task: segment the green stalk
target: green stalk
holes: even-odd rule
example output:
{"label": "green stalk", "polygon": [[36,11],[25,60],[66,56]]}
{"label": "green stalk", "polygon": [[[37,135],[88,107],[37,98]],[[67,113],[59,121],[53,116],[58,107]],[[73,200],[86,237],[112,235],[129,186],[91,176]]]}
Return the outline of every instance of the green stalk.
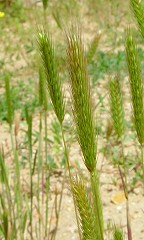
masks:
{"label": "green stalk", "polygon": [[48,135],[47,130],[48,132],[47,125],[47,105],[46,92],[44,87],[43,91],[44,90],[44,117],[45,133],[45,151],[46,167],[46,180],[47,178],[46,183],[46,207],[45,222],[45,237],[47,237],[48,231],[48,227],[47,229],[48,223],[48,209],[49,197],[49,193],[50,177],[50,169],[47,162],[48,160],[48,150],[47,143]]}
{"label": "green stalk", "polygon": [[44,21],[44,25],[45,27],[47,23],[46,14],[46,9],[43,9]]}
{"label": "green stalk", "polygon": [[42,204],[44,201],[44,175],[46,176],[46,180],[48,178],[46,181],[46,205],[45,222],[45,237],[47,237],[48,231],[48,227],[47,229],[48,223],[48,204],[49,190],[49,186],[50,172],[49,174],[50,169],[49,169],[47,161],[48,161],[48,154],[47,141],[48,137],[47,130],[48,132],[47,125],[47,102],[46,87],[46,83],[45,79],[44,70],[42,66],[39,69],[39,103],[41,111],[41,113],[44,107],[44,125],[45,143],[45,148],[46,170],[46,174],[44,174],[44,167],[43,156],[42,159]]}
{"label": "green stalk", "polygon": [[98,232],[97,231],[98,239],[103,240],[104,240],[103,233],[103,227],[104,229],[103,222],[103,217],[101,200],[99,188],[99,184],[98,175],[96,169],[91,173],[90,174],[91,183],[93,198],[94,211],[95,219],[95,225],[96,223],[99,227],[97,228]]}
{"label": "green stalk", "polygon": [[55,205],[56,211],[56,222],[55,231],[53,236],[53,240],[55,240],[58,227],[60,214],[61,206],[62,202],[63,194],[64,187],[66,178],[67,168],[65,168],[64,173],[64,175],[62,183],[62,189],[60,195],[60,197],[58,207],[57,206],[57,200],[56,203],[56,207]]}
{"label": "green stalk", "polygon": [[31,234],[31,239],[33,239],[33,175],[32,171],[33,173],[32,164],[32,114],[27,110],[29,109],[24,110],[26,111],[26,119],[28,127],[27,136],[28,134],[28,155],[29,165],[30,181],[30,218]]}
{"label": "green stalk", "polygon": [[129,203],[129,198],[128,187],[128,183],[127,179],[128,173],[125,161],[124,149],[123,144],[121,139],[122,158],[123,158],[124,176],[125,179],[123,185],[126,201],[126,208],[127,224],[127,230],[128,240],[132,240],[132,234],[131,223],[130,218]]}
{"label": "green stalk", "polygon": [[[67,167],[69,175],[70,185],[71,189],[71,191],[73,187],[72,180],[71,171],[70,171],[69,156],[68,151],[65,139],[64,134],[63,126],[61,125],[62,138],[64,146],[65,155],[66,157]],[[76,206],[76,204],[73,192],[73,190],[72,193],[74,205],[75,212],[78,229],[78,232],[80,240],[82,239],[81,234],[80,226],[79,222],[78,217]]]}
{"label": "green stalk", "polygon": [[20,229],[20,233],[21,239],[23,239],[22,226],[22,198],[21,194],[20,177],[20,169],[18,157],[18,153],[14,143],[13,136],[12,121],[13,117],[12,108],[11,98],[10,85],[10,78],[7,74],[5,77],[5,82],[6,98],[8,114],[8,120],[10,131],[11,141],[13,154],[14,158],[15,166],[15,177],[14,182],[15,194],[15,198],[17,209],[17,215],[19,223]]}
{"label": "green stalk", "polygon": [[[1,177],[2,191],[0,192],[4,193],[6,191],[7,202],[8,206],[8,215],[10,218],[9,223],[10,221],[10,223],[13,228],[13,232],[16,233],[16,217],[14,209],[14,205],[13,205],[11,193],[9,183],[7,169],[6,169],[4,157],[0,149],[0,165]],[[2,212],[0,212],[0,215],[2,215]],[[1,193],[0,196],[1,197],[2,197]],[[5,184],[5,189],[4,187]]]}
{"label": "green stalk", "polygon": [[[38,154],[38,181],[37,183],[38,189],[37,193],[38,191],[37,197],[38,203],[38,207],[39,213],[41,212],[40,199],[41,190],[40,185],[40,175],[42,168],[42,112],[40,108],[40,117],[39,132],[39,139]],[[39,219],[39,232],[38,230],[39,235],[39,239],[41,239],[42,235],[41,222],[40,216]]]}
{"label": "green stalk", "polygon": [[141,159],[142,169],[143,181],[143,185],[144,183],[144,144],[141,144],[140,148],[141,150]]}
{"label": "green stalk", "polygon": [[46,162],[46,174],[47,178],[46,183],[46,206],[45,221],[45,236],[47,239],[48,235],[48,218],[49,210],[48,212],[49,208],[48,210],[49,200],[49,193],[50,179],[50,170],[48,165]]}

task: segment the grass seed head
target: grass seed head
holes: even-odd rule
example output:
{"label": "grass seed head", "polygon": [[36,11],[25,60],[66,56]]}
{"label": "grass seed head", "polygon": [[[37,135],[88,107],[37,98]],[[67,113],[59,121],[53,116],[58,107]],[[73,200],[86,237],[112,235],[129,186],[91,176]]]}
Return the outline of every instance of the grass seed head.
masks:
{"label": "grass seed head", "polygon": [[141,77],[140,65],[138,57],[137,49],[134,37],[130,29],[127,30],[126,41],[126,52],[127,60],[129,75],[129,79],[131,91],[132,102],[134,119],[136,132],[137,132],[138,139],[140,144],[143,144],[144,142],[144,117],[143,90],[142,78]]}
{"label": "grass seed head", "polygon": [[58,119],[60,123],[62,123],[64,118],[64,99],[62,91],[62,87],[61,83],[57,69],[57,63],[56,61],[54,47],[51,39],[49,35],[43,29],[39,31],[38,36],[38,40],[39,48],[43,64],[46,76],[47,84],[47,86],[51,100],[52,104],[53,104],[54,110]]}
{"label": "grass seed head", "polygon": [[45,9],[46,10],[47,9],[49,0],[42,0],[44,10]]}
{"label": "grass seed head", "polygon": [[99,33],[97,33],[92,40],[88,49],[87,56],[87,62],[90,63],[93,58],[95,54],[101,37],[101,34]]}
{"label": "grass seed head", "polygon": [[131,7],[135,17],[137,21],[138,26],[142,36],[144,39],[144,7],[140,1],[141,0],[130,0]]}
{"label": "grass seed head", "polygon": [[110,102],[111,114],[113,122],[114,129],[119,139],[122,136],[124,128],[124,114],[122,100],[122,96],[120,86],[119,78],[117,75],[115,78],[110,80],[109,85],[109,90]]}
{"label": "grass seed head", "polygon": [[73,106],[73,112],[76,126],[78,139],[83,155],[85,164],[88,170],[91,172],[95,169],[96,163],[96,140],[95,127],[93,119],[92,110],[92,105],[90,95],[90,89],[88,77],[87,73],[87,69],[86,58],[84,54],[84,50],[81,38],[79,31],[75,31],[73,28],[67,36],[67,41],[68,47],[67,51],[68,57],[69,70],[71,83],[71,87]]}
{"label": "grass seed head", "polygon": [[95,230],[94,221],[94,217],[91,205],[82,179],[78,177],[77,176],[74,180],[73,178],[72,187],[72,191],[75,199],[76,205],[79,215],[79,219],[81,228],[82,238],[84,240],[91,239],[98,240],[97,235]]}

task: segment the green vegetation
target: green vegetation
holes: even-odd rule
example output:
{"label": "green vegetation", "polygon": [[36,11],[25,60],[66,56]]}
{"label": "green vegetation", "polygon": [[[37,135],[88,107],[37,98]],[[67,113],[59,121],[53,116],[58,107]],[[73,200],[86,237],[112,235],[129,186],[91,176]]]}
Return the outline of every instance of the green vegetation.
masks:
{"label": "green vegetation", "polygon": [[[16,86],[11,86],[11,94],[12,110],[13,113],[18,110],[20,111],[22,119],[26,118],[25,117],[25,108],[27,107],[33,112],[36,107],[38,107],[38,96],[36,95],[34,90],[32,94],[31,88],[33,84],[32,83],[30,79],[30,84],[31,86],[28,85],[28,87],[25,83],[21,82],[18,82],[14,85]],[[0,110],[0,120],[3,121],[7,121],[7,104],[5,96],[5,94],[1,94],[0,97],[0,103],[1,101]],[[9,78],[11,78],[10,76]]]}
{"label": "green vegetation", "polygon": [[[67,196],[65,192],[68,187],[71,191],[71,206],[75,213],[79,239],[88,240],[132,240],[134,232],[131,216],[131,205],[130,198],[134,192],[136,185],[140,183],[140,190],[144,185],[144,130],[143,87],[143,71],[144,59],[143,48],[144,26],[144,4],[137,0],[123,1],[122,7],[119,0],[113,1],[84,1],[83,6],[75,0],[59,1],[42,0],[37,2],[30,1],[26,2],[13,0],[8,0],[0,2],[1,49],[0,70],[0,120],[2,128],[2,133],[0,137],[0,239],[10,240],[19,239],[49,239],[57,240],[60,233],[60,224],[63,208],[63,199],[67,204]],[[118,188],[117,182],[120,178],[120,188],[124,196],[124,201],[126,212],[126,223],[124,229],[115,213],[117,221],[109,222],[105,220],[105,210],[101,178],[106,164],[111,166],[114,173],[112,177],[113,185]],[[132,17],[127,13],[128,3],[137,22],[138,29],[127,27]],[[6,139],[2,137],[6,131]],[[130,113],[129,108],[130,104],[132,108]],[[79,161],[81,156],[84,161]],[[78,20],[78,14],[82,19]],[[121,24],[123,18],[125,24]]]}

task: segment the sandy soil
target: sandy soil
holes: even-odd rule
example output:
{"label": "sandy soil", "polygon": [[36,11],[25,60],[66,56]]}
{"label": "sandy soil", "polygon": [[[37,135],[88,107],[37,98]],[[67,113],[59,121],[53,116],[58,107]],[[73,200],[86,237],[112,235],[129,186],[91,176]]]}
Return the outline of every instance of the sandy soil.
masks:
{"label": "sandy soil", "polygon": [[[98,156],[98,168],[100,172],[100,182],[101,194],[103,205],[103,213],[105,221],[105,229],[113,223],[120,225],[123,229],[124,232],[126,232],[126,203],[125,198],[123,194],[122,184],[119,175],[118,169],[112,165],[109,160],[104,158],[101,152]],[[69,183],[69,179],[67,175],[65,185],[63,193],[62,204],[60,214],[59,225],[56,239],[60,239],[67,240],[65,239],[77,240],[79,239],[78,234],[74,210],[73,202],[70,190]],[[133,232],[133,240],[140,240],[144,239],[143,218],[144,210],[143,203],[144,205],[143,188],[141,182],[137,182],[137,184],[132,192],[129,193],[130,212],[130,216],[131,224]],[[51,222],[51,228],[52,234],[55,227],[56,218],[55,216],[55,212],[52,213],[53,206],[56,195],[58,200],[61,192],[61,187],[63,179],[64,171],[60,169],[60,170],[56,169],[52,174],[50,180],[51,182],[50,187],[49,206],[49,210]],[[11,157],[11,149],[10,142],[7,125],[1,125],[0,128],[1,135],[0,136],[0,145],[2,144],[4,148],[5,155],[7,156],[6,161],[9,165],[9,168],[11,172],[11,176],[13,179],[13,160]],[[23,195],[25,191],[27,194],[30,190],[29,185],[29,169],[27,165],[21,169],[21,176]],[[79,148],[76,146],[71,149],[70,155],[70,159],[75,159],[75,156],[79,161],[85,177],[87,180],[87,172],[81,158],[79,154]],[[38,213],[34,207],[34,226],[38,225]],[[76,173],[76,168],[71,171],[74,176]],[[34,177],[34,182],[38,181],[37,180],[37,172]],[[41,207],[45,209],[45,199]],[[42,198],[43,193],[41,188],[40,198]],[[29,239],[29,235],[27,233],[25,239]],[[134,174],[130,172],[129,179]],[[34,194],[34,202],[36,202],[35,192]],[[88,184],[88,191],[90,191]],[[23,125],[22,128],[26,128]],[[106,237],[107,240],[107,234]]]}

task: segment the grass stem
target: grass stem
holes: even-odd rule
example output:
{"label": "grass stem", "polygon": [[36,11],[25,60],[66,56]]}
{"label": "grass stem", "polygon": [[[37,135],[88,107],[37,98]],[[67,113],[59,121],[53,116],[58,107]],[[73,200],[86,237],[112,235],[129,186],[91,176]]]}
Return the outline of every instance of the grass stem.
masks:
{"label": "grass stem", "polygon": [[128,240],[132,240],[132,236],[131,223],[130,219],[129,206],[129,198],[128,187],[128,183],[127,179],[128,173],[126,164],[125,160],[124,149],[122,140],[121,138],[121,143],[122,157],[123,161],[124,175],[125,180],[123,181],[122,179],[123,183],[123,185],[126,201],[126,208],[127,224],[127,228]]}
{"label": "grass stem", "polygon": [[92,203],[94,204],[95,218],[96,223],[98,226],[97,231],[98,229],[98,239],[100,240],[104,240],[103,231],[103,219],[102,206],[100,194],[99,188],[99,184],[98,175],[96,169],[90,174],[90,176],[92,189],[93,197],[94,202]]}
{"label": "grass stem", "polygon": [[144,188],[144,144],[141,144],[140,148],[141,150],[141,160],[142,170],[142,174],[143,186]]}
{"label": "grass stem", "polygon": [[[72,178],[70,168],[69,160],[69,156],[67,147],[64,135],[64,132],[62,124],[61,125],[62,139],[63,140],[64,148],[66,159],[67,167],[69,175],[70,184],[71,190],[72,188]],[[73,199],[75,212],[77,225],[78,227],[78,232],[80,240],[81,240],[81,232],[79,224],[78,216],[76,206],[75,199],[73,193],[72,191],[72,193]]]}

